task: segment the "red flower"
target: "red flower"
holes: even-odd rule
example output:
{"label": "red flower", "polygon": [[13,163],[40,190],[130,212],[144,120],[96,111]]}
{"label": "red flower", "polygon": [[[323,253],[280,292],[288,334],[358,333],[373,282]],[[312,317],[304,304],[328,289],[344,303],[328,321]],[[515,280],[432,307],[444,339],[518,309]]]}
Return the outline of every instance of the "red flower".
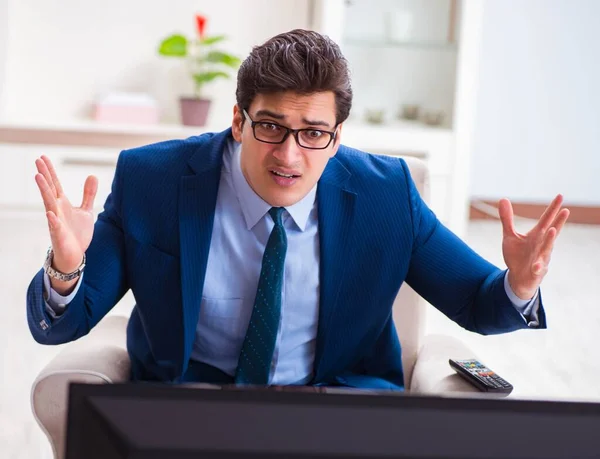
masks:
{"label": "red flower", "polygon": [[205,31],[206,17],[201,15],[196,15],[197,30],[199,35],[200,39],[204,38]]}

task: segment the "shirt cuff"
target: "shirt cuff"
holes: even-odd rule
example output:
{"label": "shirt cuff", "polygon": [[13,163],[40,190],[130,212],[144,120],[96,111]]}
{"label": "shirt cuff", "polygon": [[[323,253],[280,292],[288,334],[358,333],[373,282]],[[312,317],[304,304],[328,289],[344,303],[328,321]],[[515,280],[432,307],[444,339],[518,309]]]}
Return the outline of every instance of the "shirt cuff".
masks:
{"label": "shirt cuff", "polygon": [[504,287],[508,297],[529,327],[535,327],[539,326],[538,310],[539,308],[539,287],[532,299],[527,300],[523,300],[516,295],[512,289],[508,281],[508,270],[507,270],[504,277]]}
{"label": "shirt cuff", "polygon": [[59,295],[51,286],[50,279],[47,273],[44,273],[44,295],[43,295],[46,305],[46,310],[50,316],[54,319],[60,316],[76,295],[81,285],[83,277],[83,273],[81,274],[73,291],[67,296]]}

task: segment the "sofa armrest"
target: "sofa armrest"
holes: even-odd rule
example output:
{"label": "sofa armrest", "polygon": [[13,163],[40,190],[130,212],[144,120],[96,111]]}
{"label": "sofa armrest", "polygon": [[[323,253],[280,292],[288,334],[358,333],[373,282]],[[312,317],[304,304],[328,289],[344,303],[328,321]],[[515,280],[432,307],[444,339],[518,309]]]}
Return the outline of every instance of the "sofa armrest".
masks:
{"label": "sofa armrest", "polygon": [[86,383],[116,383],[130,380],[130,362],[126,348],[126,329],[128,318],[121,316],[108,316],[97,325],[88,335],[66,345],[62,351],[42,370],[32,385],[31,398],[32,411],[36,420],[49,439],[56,459],[62,459],[64,455],[67,413],[68,391],[71,382]]}
{"label": "sofa armrest", "polygon": [[462,359],[477,358],[475,354],[459,340],[445,335],[429,335],[425,337],[424,343],[419,352],[413,372],[409,391],[416,394],[430,394],[467,393],[479,392],[479,390],[461,377],[450,367],[448,362],[450,358],[458,360]]}

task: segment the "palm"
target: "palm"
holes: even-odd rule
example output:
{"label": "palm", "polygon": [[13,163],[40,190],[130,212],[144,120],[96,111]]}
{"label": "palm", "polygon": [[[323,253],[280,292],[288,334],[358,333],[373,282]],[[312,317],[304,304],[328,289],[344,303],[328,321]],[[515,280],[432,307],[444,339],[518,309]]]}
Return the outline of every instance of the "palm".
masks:
{"label": "palm", "polygon": [[78,252],[85,252],[89,246],[92,238],[94,221],[93,212],[80,207],[75,207],[69,202],[68,197],[64,196],[57,198],[58,210],[57,217],[64,223],[65,233],[64,231],[65,245],[75,247]]}
{"label": "palm", "polygon": [[516,294],[523,299],[532,297],[547,272],[554,243],[569,215],[568,209],[561,209],[562,196],[558,195],[548,207],[535,226],[524,235],[515,231],[513,220],[513,212],[511,203],[506,198],[500,201],[499,208],[503,229],[503,238],[502,247],[504,260],[509,270],[509,283]]}
{"label": "palm", "polygon": [[503,239],[502,248],[504,260],[508,269],[518,275],[524,284],[530,286],[538,286],[543,276],[542,272],[538,274],[532,268],[540,256],[541,243],[540,245],[541,238],[537,238],[530,232],[526,234],[519,233],[506,235]]}

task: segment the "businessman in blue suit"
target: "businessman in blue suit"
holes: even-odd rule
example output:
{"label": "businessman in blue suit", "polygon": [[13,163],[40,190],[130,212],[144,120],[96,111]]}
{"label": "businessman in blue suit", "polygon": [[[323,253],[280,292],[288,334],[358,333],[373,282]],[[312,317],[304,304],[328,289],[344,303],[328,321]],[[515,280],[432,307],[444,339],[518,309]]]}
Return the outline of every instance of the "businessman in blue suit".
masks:
{"label": "businessman in blue suit", "polygon": [[130,288],[137,300],[126,330],[133,380],[229,384],[328,385],[399,390],[404,386],[400,344],[392,317],[392,303],[404,281],[449,318],[469,330],[485,335],[546,326],[539,286],[547,270],[553,243],[569,215],[559,194],[529,234],[515,233],[510,202],[502,199],[503,251],[508,270],[501,270],[481,258],[439,222],[419,196],[403,159],[372,155],[341,145],[343,123],[351,110],[352,94],[346,61],[335,42],[315,32],[296,30],[276,36],[253,49],[239,70],[232,126],[225,131],[123,151],[119,157],[111,192],[95,224],[92,211],[98,181],[88,176],[81,207],[71,206],[47,157],[38,158],[36,180],[44,202],[52,244],[43,269],[34,276],[27,293],[27,317],[32,336],[42,344],[57,344],[75,340],[88,333]]}

